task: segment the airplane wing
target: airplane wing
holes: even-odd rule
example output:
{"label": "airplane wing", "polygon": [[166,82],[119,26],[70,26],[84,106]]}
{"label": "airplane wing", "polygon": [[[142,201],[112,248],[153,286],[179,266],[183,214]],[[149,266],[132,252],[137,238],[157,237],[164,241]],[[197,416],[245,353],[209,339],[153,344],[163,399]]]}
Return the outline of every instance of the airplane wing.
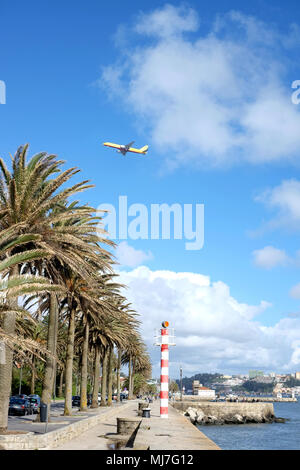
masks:
{"label": "airplane wing", "polygon": [[135,141],[130,142],[129,144],[125,145],[125,149],[128,150],[129,150],[131,146],[134,142]]}
{"label": "airplane wing", "polygon": [[121,148],[121,145],[108,142],[103,143],[104,146],[106,146],[119,149]]}

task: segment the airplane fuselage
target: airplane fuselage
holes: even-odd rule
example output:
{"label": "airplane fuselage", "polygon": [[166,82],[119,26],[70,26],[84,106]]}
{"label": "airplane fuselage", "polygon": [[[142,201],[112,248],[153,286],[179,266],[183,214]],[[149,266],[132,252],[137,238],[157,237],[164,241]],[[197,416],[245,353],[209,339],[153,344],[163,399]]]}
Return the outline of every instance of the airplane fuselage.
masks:
{"label": "airplane fuselage", "polygon": [[121,145],[119,150],[116,152],[121,153],[125,156],[128,151],[124,145]]}
{"label": "airplane fuselage", "polygon": [[106,141],[103,145],[117,149],[117,152],[121,153],[125,156],[127,152],[130,152],[139,154],[146,155],[146,154],[148,150],[148,145],[146,145],[143,147],[139,149],[131,147],[131,146],[134,142],[129,143],[131,144],[123,145],[107,142]]}

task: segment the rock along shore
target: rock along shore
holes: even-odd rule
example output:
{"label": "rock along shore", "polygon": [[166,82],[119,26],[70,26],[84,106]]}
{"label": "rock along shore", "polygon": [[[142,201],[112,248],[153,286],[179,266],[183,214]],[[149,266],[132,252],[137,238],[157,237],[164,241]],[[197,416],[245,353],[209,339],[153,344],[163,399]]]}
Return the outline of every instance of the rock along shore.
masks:
{"label": "rock along shore", "polygon": [[224,402],[220,403],[214,402],[178,402],[173,404],[174,407],[188,417],[193,424],[208,425],[215,424],[219,425],[228,424],[261,423],[269,423],[279,421],[285,421],[281,418],[276,418],[274,412],[273,404],[269,403],[248,403]]}

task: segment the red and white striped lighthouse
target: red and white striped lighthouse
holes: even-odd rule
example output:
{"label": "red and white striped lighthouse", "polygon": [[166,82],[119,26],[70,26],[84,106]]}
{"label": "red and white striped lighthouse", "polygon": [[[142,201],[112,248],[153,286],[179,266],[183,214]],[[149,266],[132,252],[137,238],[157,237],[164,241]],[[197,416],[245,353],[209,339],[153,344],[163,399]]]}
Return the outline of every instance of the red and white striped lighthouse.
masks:
{"label": "red and white striped lighthouse", "polygon": [[168,410],[169,388],[169,345],[168,347],[169,333],[167,327],[169,326],[169,322],[163,322],[163,327],[161,330],[162,341],[161,348],[161,373],[160,380],[161,384],[160,389],[160,418],[168,418]]}
{"label": "red and white striped lighthouse", "polygon": [[168,418],[168,411],[169,389],[169,346],[176,344],[172,341],[173,335],[169,335],[169,329],[168,331],[169,322],[163,321],[159,336],[156,336],[157,340],[155,344],[161,346],[161,364],[160,387],[160,418]]}

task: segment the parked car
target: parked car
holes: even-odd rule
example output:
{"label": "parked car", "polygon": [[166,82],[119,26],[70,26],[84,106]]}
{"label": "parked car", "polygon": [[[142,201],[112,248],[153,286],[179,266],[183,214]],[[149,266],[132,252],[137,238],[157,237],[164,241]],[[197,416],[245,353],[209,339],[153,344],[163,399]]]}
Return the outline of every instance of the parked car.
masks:
{"label": "parked car", "polygon": [[39,395],[35,394],[30,394],[32,395],[28,395],[28,399],[35,399],[37,400],[39,405],[41,404],[41,397]]}
{"label": "parked car", "polygon": [[41,399],[39,395],[37,394],[31,394],[27,396],[29,397],[27,398],[35,398],[39,400],[40,402]]}
{"label": "parked car", "polygon": [[[91,394],[89,395],[88,396],[88,405],[91,405],[93,400],[93,395]],[[101,401],[101,393],[98,393],[98,405],[100,405]]]}
{"label": "parked car", "polygon": [[18,395],[14,395],[13,398],[17,398],[28,399],[28,396],[25,394],[16,394]]}
{"label": "parked car", "polygon": [[32,407],[30,401],[27,399],[16,397],[12,397],[10,398],[9,407],[9,415],[12,415],[16,414],[26,416],[24,415],[32,414]]}
{"label": "parked car", "polygon": [[80,406],[80,396],[73,396],[72,399],[72,406]]}
{"label": "parked car", "polygon": [[40,400],[38,398],[30,397],[29,396],[29,400],[31,405],[32,411],[34,414],[38,414],[40,405]]}

